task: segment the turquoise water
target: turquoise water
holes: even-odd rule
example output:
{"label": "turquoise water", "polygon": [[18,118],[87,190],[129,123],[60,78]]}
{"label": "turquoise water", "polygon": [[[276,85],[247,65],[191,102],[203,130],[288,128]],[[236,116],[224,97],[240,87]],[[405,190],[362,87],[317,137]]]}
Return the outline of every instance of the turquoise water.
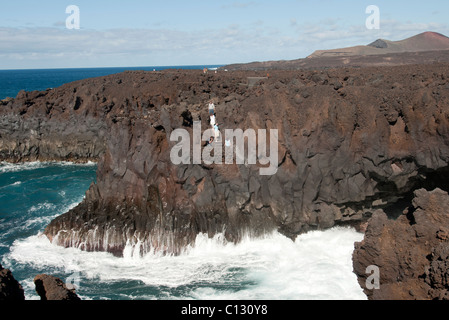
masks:
{"label": "turquoise water", "polygon": [[360,241],[364,236],[350,228],[337,228],[324,232],[314,232],[301,236],[294,242],[277,233],[270,234],[258,239],[247,238],[237,245],[227,243],[220,234],[212,240],[200,234],[194,245],[188,248],[179,256],[166,256],[150,253],[143,257],[134,255],[127,249],[123,258],[118,258],[104,252],[90,253],[73,248],[64,248],[51,244],[42,233],[49,222],[57,216],[64,213],[81,202],[88,187],[95,180],[96,164],[78,165],[67,163],[32,163],[22,165],[0,164],[0,263],[11,271],[24,288],[27,299],[38,299],[34,289],[33,279],[38,274],[44,273],[53,275],[75,285],[80,298],[87,300],[209,300],[296,300],[307,299],[328,300],[335,299],[362,300],[366,299],[352,271],[352,253],[355,241]]}

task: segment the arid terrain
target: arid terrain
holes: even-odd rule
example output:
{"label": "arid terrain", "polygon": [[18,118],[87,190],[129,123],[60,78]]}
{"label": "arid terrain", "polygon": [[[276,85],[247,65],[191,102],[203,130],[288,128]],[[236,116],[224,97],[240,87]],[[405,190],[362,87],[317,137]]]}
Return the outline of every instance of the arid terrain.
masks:
{"label": "arid terrain", "polygon": [[379,39],[368,45],[363,45],[346,48],[327,50],[319,50],[313,53],[309,57],[293,60],[256,62],[241,64],[234,64],[223,67],[223,69],[230,70],[262,70],[266,71],[275,69],[278,70],[309,70],[318,69],[323,70],[331,68],[349,67],[358,68],[377,66],[390,66],[420,64],[426,64],[438,62],[449,62],[449,38],[438,33],[430,32],[426,32],[410,38],[399,41],[392,41]]}

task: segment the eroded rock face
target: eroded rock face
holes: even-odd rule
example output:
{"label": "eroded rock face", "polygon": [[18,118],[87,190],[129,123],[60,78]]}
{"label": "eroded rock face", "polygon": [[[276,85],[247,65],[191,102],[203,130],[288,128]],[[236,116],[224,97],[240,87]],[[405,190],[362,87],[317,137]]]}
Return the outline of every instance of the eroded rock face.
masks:
{"label": "eroded rock face", "polygon": [[20,92],[15,100],[6,100],[0,101],[0,159],[12,162],[37,161],[67,161],[84,162],[89,160],[94,161],[98,160],[105,150],[104,136],[107,129],[99,114],[88,107],[81,110],[80,102],[85,101],[78,96],[86,96],[88,92],[77,92],[77,87],[64,86],[56,90],[50,90],[43,92]]}
{"label": "eroded rock face", "polygon": [[[437,299],[449,299],[448,269],[449,237],[449,195],[440,189],[436,189],[430,192],[422,189],[416,191],[412,207],[405,209],[404,214],[395,220],[388,218],[385,213],[377,213],[370,219],[364,240],[357,244],[353,256],[354,270],[358,277],[360,284],[369,298],[375,300],[397,300],[416,299],[420,300]],[[366,285],[367,278],[371,275],[365,272],[369,266],[375,266],[379,268],[380,280],[380,288],[371,290]]]}
{"label": "eroded rock face", "polygon": [[[329,228],[337,224],[364,222],[377,210],[389,207],[418,187],[447,184],[449,152],[449,99],[448,64],[431,65],[387,68],[341,69],[322,71],[273,71],[269,74],[253,72],[220,72],[216,74],[204,74],[199,71],[131,72],[77,82],[42,93],[21,93],[15,100],[7,102],[0,108],[0,159],[9,161],[42,160],[98,159],[97,183],[90,187],[83,202],[77,207],[51,222],[44,232],[53,241],[61,245],[79,247],[85,250],[101,250],[121,255],[126,245],[135,245],[136,252],[159,250],[169,253],[178,253],[200,233],[214,234],[223,232],[229,241],[237,241],[245,234],[258,235],[276,229],[292,238],[309,230]],[[207,106],[211,98],[215,102],[219,129],[277,129],[279,133],[278,172],[271,176],[260,176],[259,165],[214,165],[199,164],[174,165],[170,159],[170,152],[177,142],[170,141],[170,135],[175,129],[184,128],[192,135],[192,121],[201,121],[203,130],[209,128]],[[248,78],[261,80],[250,85]]]}

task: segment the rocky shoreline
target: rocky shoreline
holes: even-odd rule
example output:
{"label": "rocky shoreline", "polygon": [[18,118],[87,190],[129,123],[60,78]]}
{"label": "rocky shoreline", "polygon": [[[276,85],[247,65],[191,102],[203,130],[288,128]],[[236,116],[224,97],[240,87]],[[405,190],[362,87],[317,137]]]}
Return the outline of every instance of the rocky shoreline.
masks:
{"label": "rocky shoreline", "polygon": [[[68,288],[66,284],[60,279],[49,275],[42,274],[36,276],[34,279],[35,289],[41,300],[46,301],[77,301],[81,300],[76,293],[76,288]],[[0,301],[24,301],[25,299],[24,291],[21,285],[14,277],[9,269],[4,268],[0,264]]]}
{"label": "rocky shoreline", "polygon": [[[129,72],[71,83],[58,88],[41,92],[22,92],[14,99],[0,101],[0,161],[18,162],[31,161],[98,161],[97,183],[91,185],[80,205],[51,222],[45,230],[47,237],[56,244],[91,251],[107,251],[121,257],[125,246],[132,245],[140,254],[155,250],[177,255],[202,232],[212,236],[223,232],[228,241],[237,241],[245,235],[257,236],[276,229],[293,240],[299,234],[312,230],[323,230],[338,225],[353,225],[362,230],[368,221],[366,244],[358,246],[354,256],[356,272],[363,281],[365,264],[377,264],[364,258],[363,252],[369,252],[370,236],[379,216],[392,221],[403,219],[403,209],[410,207],[416,189],[448,189],[449,162],[449,63],[389,67],[345,68],[316,71],[236,71],[205,74],[195,70],[169,70],[162,72]],[[220,129],[275,129],[279,130],[278,171],[274,176],[260,176],[259,165],[172,164],[169,152],[176,143],[169,140],[173,131],[181,127],[191,133],[194,121],[201,121],[203,129],[208,127],[207,103],[215,101]]]}

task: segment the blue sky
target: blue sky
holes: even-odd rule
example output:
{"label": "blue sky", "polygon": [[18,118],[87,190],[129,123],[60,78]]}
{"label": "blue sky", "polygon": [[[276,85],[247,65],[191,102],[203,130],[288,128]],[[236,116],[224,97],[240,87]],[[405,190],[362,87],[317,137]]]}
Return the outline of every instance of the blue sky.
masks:
{"label": "blue sky", "polygon": [[[155,1],[133,0],[126,1],[46,0],[41,1],[18,0],[0,2],[0,69],[86,67],[194,65],[224,64],[255,61],[284,60],[303,58],[320,49],[330,49],[369,43],[379,38],[391,40],[401,40],[425,31],[436,31],[449,36],[449,24],[448,20],[449,4],[447,0],[408,1],[358,0],[324,0],[320,1],[304,0],[251,1],[215,0],[175,0]],[[369,15],[365,12],[368,5],[376,5],[380,8],[381,22],[379,30],[368,30],[364,24]],[[65,23],[69,15],[65,12],[68,5],[77,5],[80,10],[80,30],[67,30]]]}

